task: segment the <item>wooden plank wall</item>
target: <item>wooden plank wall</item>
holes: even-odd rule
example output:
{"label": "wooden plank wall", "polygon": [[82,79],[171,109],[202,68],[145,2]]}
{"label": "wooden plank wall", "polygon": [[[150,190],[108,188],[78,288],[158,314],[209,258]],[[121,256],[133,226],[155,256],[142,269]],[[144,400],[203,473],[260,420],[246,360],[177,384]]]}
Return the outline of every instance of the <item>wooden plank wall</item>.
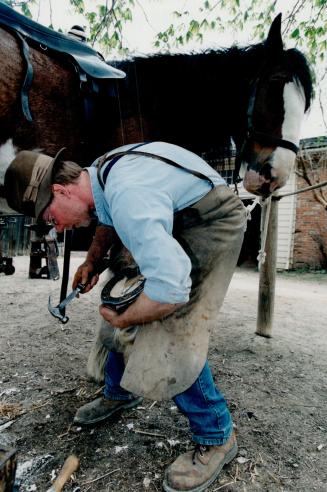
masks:
{"label": "wooden plank wall", "polygon": [[0,227],[0,252],[4,256],[9,256],[9,257],[21,255],[28,255],[30,252],[30,230],[24,226],[31,223],[32,219],[19,214],[11,214],[9,215],[0,215],[0,223],[2,224]]}

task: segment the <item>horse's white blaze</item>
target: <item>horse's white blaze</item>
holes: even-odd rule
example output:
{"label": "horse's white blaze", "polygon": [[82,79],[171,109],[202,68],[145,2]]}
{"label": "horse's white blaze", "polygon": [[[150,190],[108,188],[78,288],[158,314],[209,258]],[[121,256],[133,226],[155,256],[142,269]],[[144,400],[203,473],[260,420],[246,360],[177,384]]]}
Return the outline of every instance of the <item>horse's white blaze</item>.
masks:
{"label": "horse's white blaze", "polygon": [[[298,146],[299,144],[301,125],[305,111],[305,97],[302,87],[294,81],[285,84],[283,96],[284,100],[284,119],[282,127],[282,139],[289,141]],[[296,155],[292,151],[278,146],[273,155],[272,162],[273,169],[272,174],[278,177],[278,185],[283,186],[286,182],[295,162]]]}
{"label": "horse's white blaze", "polygon": [[10,137],[5,143],[0,146],[0,185],[4,185],[4,180],[6,171],[9,166],[15,157],[17,152],[16,148],[14,147],[12,139]]}

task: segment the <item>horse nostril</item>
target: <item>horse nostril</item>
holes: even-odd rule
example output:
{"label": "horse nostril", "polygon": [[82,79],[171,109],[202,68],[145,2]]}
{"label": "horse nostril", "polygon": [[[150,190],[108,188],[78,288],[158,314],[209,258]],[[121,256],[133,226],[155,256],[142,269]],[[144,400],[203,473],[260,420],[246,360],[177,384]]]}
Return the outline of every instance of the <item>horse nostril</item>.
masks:
{"label": "horse nostril", "polygon": [[260,195],[261,195],[265,198],[269,197],[272,192],[272,190],[270,188],[270,183],[268,182],[264,182],[260,188],[259,196]]}
{"label": "horse nostril", "polygon": [[263,164],[259,172],[259,174],[263,176],[264,178],[270,182],[276,180],[276,177],[272,176],[272,166],[269,162],[265,162],[267,163]]}

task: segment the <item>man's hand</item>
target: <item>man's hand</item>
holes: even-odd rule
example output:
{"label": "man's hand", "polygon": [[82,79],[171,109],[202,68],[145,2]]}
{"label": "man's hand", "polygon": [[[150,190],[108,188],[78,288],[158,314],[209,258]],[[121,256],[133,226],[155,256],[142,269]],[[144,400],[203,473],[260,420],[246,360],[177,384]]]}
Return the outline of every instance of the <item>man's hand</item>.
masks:
{"label": "man's hand", "polygon": [[99,279],[99,274],[95,270],[95,266],[93,262],[86,260],[79,266],[74,276],[74,277],[72,286],[74,290],[80,282],[80,284],[85,284],[85,287],[82,293],[86,293],[90,291],[97,283]]}
{"label": "man's hand", "polygon": [[117,240],[118,236],[112,227],[103,225],[98,225],[96,228],[95,235],[88,251],[85,261],[78,268],[74,277],[72,286],[74,290],[78,283],[87,284],[83,292],[83,293],[87,293],[95,286],[99,279],[99,275],[102,271],[101,262],[112,245]]}
{"label": "man's hand", "polygon": [[154,301],[147,297],[143,291],[134,303],[129,306],[127,310],[120,314],[112,310],[107,308],[103,305],[100,306],[99,310],[104,319],[113,326],[119,328],[125,328],[129,326],[143,324],[156,320],[165,318],[183,304],[171,304]]}

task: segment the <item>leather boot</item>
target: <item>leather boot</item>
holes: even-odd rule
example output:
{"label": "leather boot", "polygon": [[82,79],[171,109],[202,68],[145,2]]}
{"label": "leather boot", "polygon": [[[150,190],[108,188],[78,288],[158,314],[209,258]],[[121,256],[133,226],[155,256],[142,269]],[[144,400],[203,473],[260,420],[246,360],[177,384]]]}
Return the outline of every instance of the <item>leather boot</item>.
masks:
{"label": "leather boot", "polygon": [[81,425],[91,425],[105,420],[111,417],[115,414],[123,410],[132,408],[136,406],[142,402],[143,398],[139,397],[129,400],[109,400],[102,396],[92,401],[79,408],[74,418],[74,423]]}
{"label": "leather boot", "polygon": [[212,445],[210,446],[197,444],[194,450],[185,453],[181,455],[168,467],[163,484],[163,489],[167,492],[199,492],[203,491],[217,478],[223,467],[228,463],[236,456],[238,449],[235,433],[233,432],[230,438],[225,444],[220,446]]}

